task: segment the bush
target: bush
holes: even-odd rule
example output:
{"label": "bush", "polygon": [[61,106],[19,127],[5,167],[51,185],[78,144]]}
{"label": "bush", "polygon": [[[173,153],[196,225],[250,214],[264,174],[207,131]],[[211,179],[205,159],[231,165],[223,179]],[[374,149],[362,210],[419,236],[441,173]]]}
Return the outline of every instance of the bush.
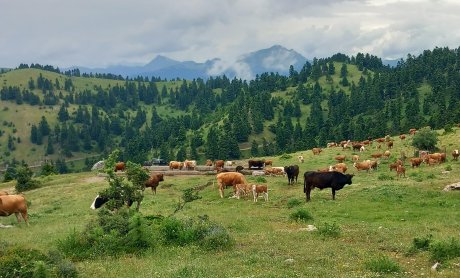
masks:
{"label": "bush", "polygon": [[20,166],[16,168],[16,177],[17,183],[15,187],[15,188],[17,192],[21,192],[34,189],[40,187],[41,183],[37,180],[33,180],[32,177],[33,173],[31,169],[29,167],[25,166]]}
{"label": "bush", "polygon": [[455,258],[460,257],[460,243],[457,239],[453,238],[448,239],[450,240],[444,241],[440,241],[430,244],[429,250],[431,254],[431,259],[434,261],[439,261],[437,262],[446,261]]}
{"label": "bush", "polygon": [[420,150],[427,150],[434,151],[438,140],[436,131],[432,131],[430,127],[426,127],[421,129],[413,136],[412,146]]}
{"label": "bush", "polygon": [[341,232],[341,228],[335,223],[330,224],[326,222],[323,226],[318,227],[318,232],[321,236],[326,237],[331,237],[335,238],[339,237]]}
{"label": "bush", "polygon": [[255,182],[260,184],[261,183],[267,183],[267,182],[266,178],[261,176],[257,176],[255,180]]}
{"label": "bush", "polygon": [[282,154],[280,157],[280,159],[285,160],[291,159],[292,157],[292,155],[286,154]]}
{"label": "bush", "polygon": [[375,259],[372,259],[366,262],[365,265],[366,268],[374,272],[383,273],[397,273],[401,271],[399,264],[393,261],[389,258],[385,256],[382,255]]}
{"label": "bush", "polygon": [[301,221],[305,222],[309,220],[312,220],[313,218],[309,212],[305,209],[303,208],[299,208],[301,209],[298,209],[294,212],[290,214],[289,218],[294,221],[298,222]]}
{"label": "bush", "polygon": [[292,208],[298,206],[302,204],[302,201],[298,199],[294,198],[292,198],[288,200],[287,205],[288,208]]}
{"label": "bush", "polygon": [[430,235],[423,237],[419,238],[417,237],[413,239],[412,246],[409,248],[408,255],[414,254],[416,252],[420,250],[427,251],[432,241],[432,236],[430,233]]}

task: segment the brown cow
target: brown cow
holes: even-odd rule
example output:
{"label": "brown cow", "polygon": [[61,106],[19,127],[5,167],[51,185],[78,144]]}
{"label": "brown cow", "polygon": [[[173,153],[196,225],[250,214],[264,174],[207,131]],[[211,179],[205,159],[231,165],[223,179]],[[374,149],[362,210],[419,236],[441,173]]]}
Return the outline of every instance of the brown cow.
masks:
{"label": "brown cow", "polygon": [[183,163],[183,168],[184,166],[186,170],[195,170],[196,168],[196,164],[197,166],[196,160],[185,160]]}
{"label": "brown cow", "polygon": [[375,142],[382,143],[386,141],[385,138],[378,138],[374,140],[377,141]]}
{"label": "brown cow", "polygon": [[371,154],[371,157],[375,159],[382,157],[383,154],[381,153],[374,153],[376,154]]}
{"label": "brown cow", "polygon": [[370,169],[375,170],[377,170],[378,164],[379,164],[378,161],[372,160],[366,160],[365,162],[369,163],[370,165]]}
{"label": "brown cow", "polygon": [[387,151],[384,152],[382,156],[388,159],[390,157],[391,153],[388,149]]}
{"label": "brown cow", "polygon": [[367,161],[363,161],[365,162],[356,162],[352,165],[359,171],[364,170],[366,170],[368,173],[371,168],[371,166],[369,162]]}
{"label": "brown cow", "polygon": [[346,155],[338,155],[335,157],[335,161],[336,160],[340,163],[341,163],[346,159]]}
{"label": "brown cow", "polygon": [[153,193],[156,194],[156,188],[158,187],[159,183],[159,182],[164,181],[163,174],[161,173],[157,173],[159,174],[152,174],[149,179],[145,182],[145,187],[151,187]]}
{"label": "brown cow", "polygon": [[352,146],[353,151],[357,150],[360,151],[361,151],[361,148],[365,145],[358,143],[353,143]]}
{"label": "brown cow", "polygon": [[208,166],[212,166],[213,164],[212,160],[208,160],[210,159],[207,160],[205,165]]}
{"label": "brown cow", "polygon": [[124,171],[126,166],[124,162],[119,162],[115,164],[115,172],[120,171]]}
{"label": "brown cow", "polygon": [[236,191],[236,195],[237,199],[240,199],[241,196],[245,196],[244,197],[248,196],[249,192],[253,191],[252,190],[252,185],[248,184],[237,184],[235,185]]}
{"label": "brown cow", "polygon": [[338,172],[345,174],[345,173],[347,170],[348,169],[346,164],[344,163],[338,163],[332,167],[332,169]]}
{"label": "brown cow", "polygon": [[401,176],[405,177],[405,167],[401,165],[398,165],[396,169],[397,176],[398,180]]}
{"label": "brown cow", "polygon": [[258,199],[259,194],[263,194],[264,200],[267,201],[268,201],[268,190],[267,185],[261,185],[253,184],[252,186],[252,190],[253,194],[254,202],[257,202],[257,197]]}
{"label": "brown cow", "polygon": [[458,149],[454,149],[456,150],[453,150],[452,154],[453,160],[457,161],[460,154]]}
{"label": "brown cow", "polygon": [[215,170],[218,170],[224,167],[224,160],[216,160],[215,163]]}
{"label": "brown cow", "polygon": [[397,164],[396,162],[394,163],[389,164],[389,167],[390,171],[395,170],[396,170],[399,165],[400,164]]}
{"label": "brown cow", "polygon": [[417,129],[413,128],[412,127],[409,131],[410,136],[411,135],[415,135],[417,131]]}
{"label": "brown cow", "polygon": [[388,141],[387,144],[388,149],[392,149],[393,147],[393,141]]}
{"label": "brown cow", "polygon": [[313,155],[319,155],[322,151],[322,149],[320,148],[314,148],[312,149]]}
{"label": "brown cow", "polygon": [[331,142],[327,143],[327,148],[334,147],[338,146],[336,145],[338,144],[334,142]]}
{"label": "brown cow", "polygon": [[272,166],[273,161],[271,160],[265,160],[265,166],[269,166],[268,165]]}
{"label": "brown cow", "polygon": [[236,172],[224,172],[216,175],[216,177],[220,194],[221,198],[225,197],[224,196],[224,188],[228,186],[232,186],[234,190],[234,194],[236,194],[236,184],[246,184],[247,182],[243,174]]}
{"label": "brown cow", "polygon": [[410,163],[412,168],[417,167],[421,166],[419,165],[424,161],[422,160],[424,159],[415,157],[410,159]]}
{"label": "brown cow", "polygon": [[183,165],[183,163],[181,162],[175,161],[171,161],[169,164],[169,166],[170,170],[179,169],[179,170],[182,169]]}
{"label": "brown cow", "polygon": [[3,195],[5,196],[0,196],[0,216],[8,216],[14,213],[19,224],[21,221],[19,215],[20,214],[27,225],[29,225],[28,223],[27,208],[27,203],[23,195]]}
{"label": "brown cow", "polygon": [[352,161],[355,162],[359,160],[360,159],[359,155],[352,155]]}
{"label": "brown cow", "polygon": [[406,135],[404,134],[402,134],[398,137],[402,140],[405,140],[406,139]]}

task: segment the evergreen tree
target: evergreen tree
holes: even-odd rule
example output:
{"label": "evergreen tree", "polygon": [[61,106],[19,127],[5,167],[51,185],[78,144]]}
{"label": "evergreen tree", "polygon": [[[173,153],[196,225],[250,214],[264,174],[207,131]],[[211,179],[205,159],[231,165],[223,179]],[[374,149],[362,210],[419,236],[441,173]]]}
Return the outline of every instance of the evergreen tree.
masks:
{"label": "evergreen tree", "polygon": [[209,129],[209,130],[206,141],[206,157],[209,159],[214,160],[219,158],[219,151],[220,153],[219,146],[219,138],[217,129],[213,126]]}
{"label": "evergreen tree", "polygon": [[31,143],[36,144],[37,144],[38,140],[38,129],[36,125],[32,124],[31,131],[31,135],[30,137]]}
{"label": "evergreen tree", "polygon": [[46,151],[46,155],[50,155],[54,154],[54,149],[52,141],[50,138],[48,138]]}
{"label": "evergreen tree", "polygon": [[251,150],[251,156],[253,157],[257,157],[259,156],[258,145],[257,141],[255,140],[252,141]]}
{"label": "evergreen tree", "polygon": [[43,137],[49,135],[50,131],[50,128],[48,123],[45,117],[46,116],[42,116],[39,125],[39,129]]}
{"label": "evergreen tree", "polygon": [[62,104],[58,113],[58,119],[60,122],[64,122],[68,120],[69,120],[69,114],[67,110],[67,109],[64,104],[63,105]]}

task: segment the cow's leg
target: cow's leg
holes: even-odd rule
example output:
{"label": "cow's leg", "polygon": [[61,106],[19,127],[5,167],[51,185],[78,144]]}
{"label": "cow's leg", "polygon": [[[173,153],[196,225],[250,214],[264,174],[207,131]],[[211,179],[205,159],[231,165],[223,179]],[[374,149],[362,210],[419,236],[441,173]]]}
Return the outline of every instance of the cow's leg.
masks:
{"label": "cow's leg", "polygon": [[310,197],[311,189],[312,188],[308,187],[306,189],[306,202],[310,201]]}
{"label": "cow's leg", "polygon": [[332,199],[335,200],[335,190],[336,189],[332,188]]}
{"label": "cow's leg", "polygon": [[18,223],[20,223],[21,222],[20,217],[20,213],[19,212],[15,212],[15,215],[17,219]]}
{"label": "cow's leg", "polygon": [[220,197],[223,198],[224,196],[223,189],[223,185],[221,184],[219,184],[219,189]]}
{"label": "cow's leg", "polygon": [[268,192],[266,192],[265,191],[264,196],[265,201],[268,201]]}

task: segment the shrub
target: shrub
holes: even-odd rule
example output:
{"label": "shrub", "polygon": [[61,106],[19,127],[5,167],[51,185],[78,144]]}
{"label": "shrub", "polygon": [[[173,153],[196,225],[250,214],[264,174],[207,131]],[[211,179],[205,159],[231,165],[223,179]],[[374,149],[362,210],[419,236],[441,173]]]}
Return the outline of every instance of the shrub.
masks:
{"label": "shrub", "polygon": [[436,131],[432,131],[430,127],[426,127],[421,129],[413,136],[412,146],[413,146],[418,149],[423,150],[428,150],[432,151],[435,150],[435,147],[438,141],[437,135]]}
{"label": "shrub", "polygon": [[381,173],[377,178],[377,179],[382,181],[387,180],[394,180],[394,176],[390,175],[386,173]]}
{"label": "shrub", "polygon": [[309,220],[312,220],[313,218],[309,212],[305,209],[303,208],[299,208],[301,209],[298,209],[294,212],[290,214],[289,218],[294,221],[298,222],[301,221],[305,222]]}
{"label": "shrub", "polygon": [[413,239],[412,246],[409,248],[408,255],[414,254],[416,252],[420,250],[427,251],[432,241],[432,236],[430,233],[430,235],[423,237],[419,238],[417,237]]}
{"label": "shrub", "polygon": [[288,208],[292,208],[300,205],[301,203],[302,205],[302,201],[298,199],[294,198],[292,198],[288,200],[287,205]]}
{"label": "shrub", "polygon": [[374,272],[383,273],[397,273],[401,271],[399,264],[393,261],[389,258],[386,256],[381,255],[377,258],[373,259],[370,260],[365,263],[365,267],[370,270]]}
{"label": "shrub", "polygon": [[457,239],[453,238],[448,239],[450,240],[444,241],[438,241],[431,244],[430,245],[429,250],[431,254],[431,259],[434,261],[447,261],[447,260],[455,258],[460,257],[460,243]]}
{"label": "shrub", "polygon": [[338,224],[334,223],[330,224],[326,222],[322,226],[318,227],[318,232],[321,236],[326,237],[331,237],[336,238],[340,236],[341,230],[340,226]]}
{"label": "shrub", "polygon": [[25,166],[20,166],[16,168],[16,178],[17,182],[15,188],[17,192],[21,192],[34,189],[40,187],[41,183],[37,180],[32,179],[33,172],[31,171],[29,167]]}
{"label": "shrub", "polygon": [[265,177],[259,176],[258,177],[257,176],[255,180],[256,182],[257,183],[267,183],[267,181]]}
{"label": "shrub", "polygon": [[451,165],[447,165],[445,168],[446,171],[452,171],[452,166]]}
{"label": "shrub", "polygon": [[282,154],[280,157],[280,159],[285,160],[291,159],[292,157],[292,155],[286,154]]}

